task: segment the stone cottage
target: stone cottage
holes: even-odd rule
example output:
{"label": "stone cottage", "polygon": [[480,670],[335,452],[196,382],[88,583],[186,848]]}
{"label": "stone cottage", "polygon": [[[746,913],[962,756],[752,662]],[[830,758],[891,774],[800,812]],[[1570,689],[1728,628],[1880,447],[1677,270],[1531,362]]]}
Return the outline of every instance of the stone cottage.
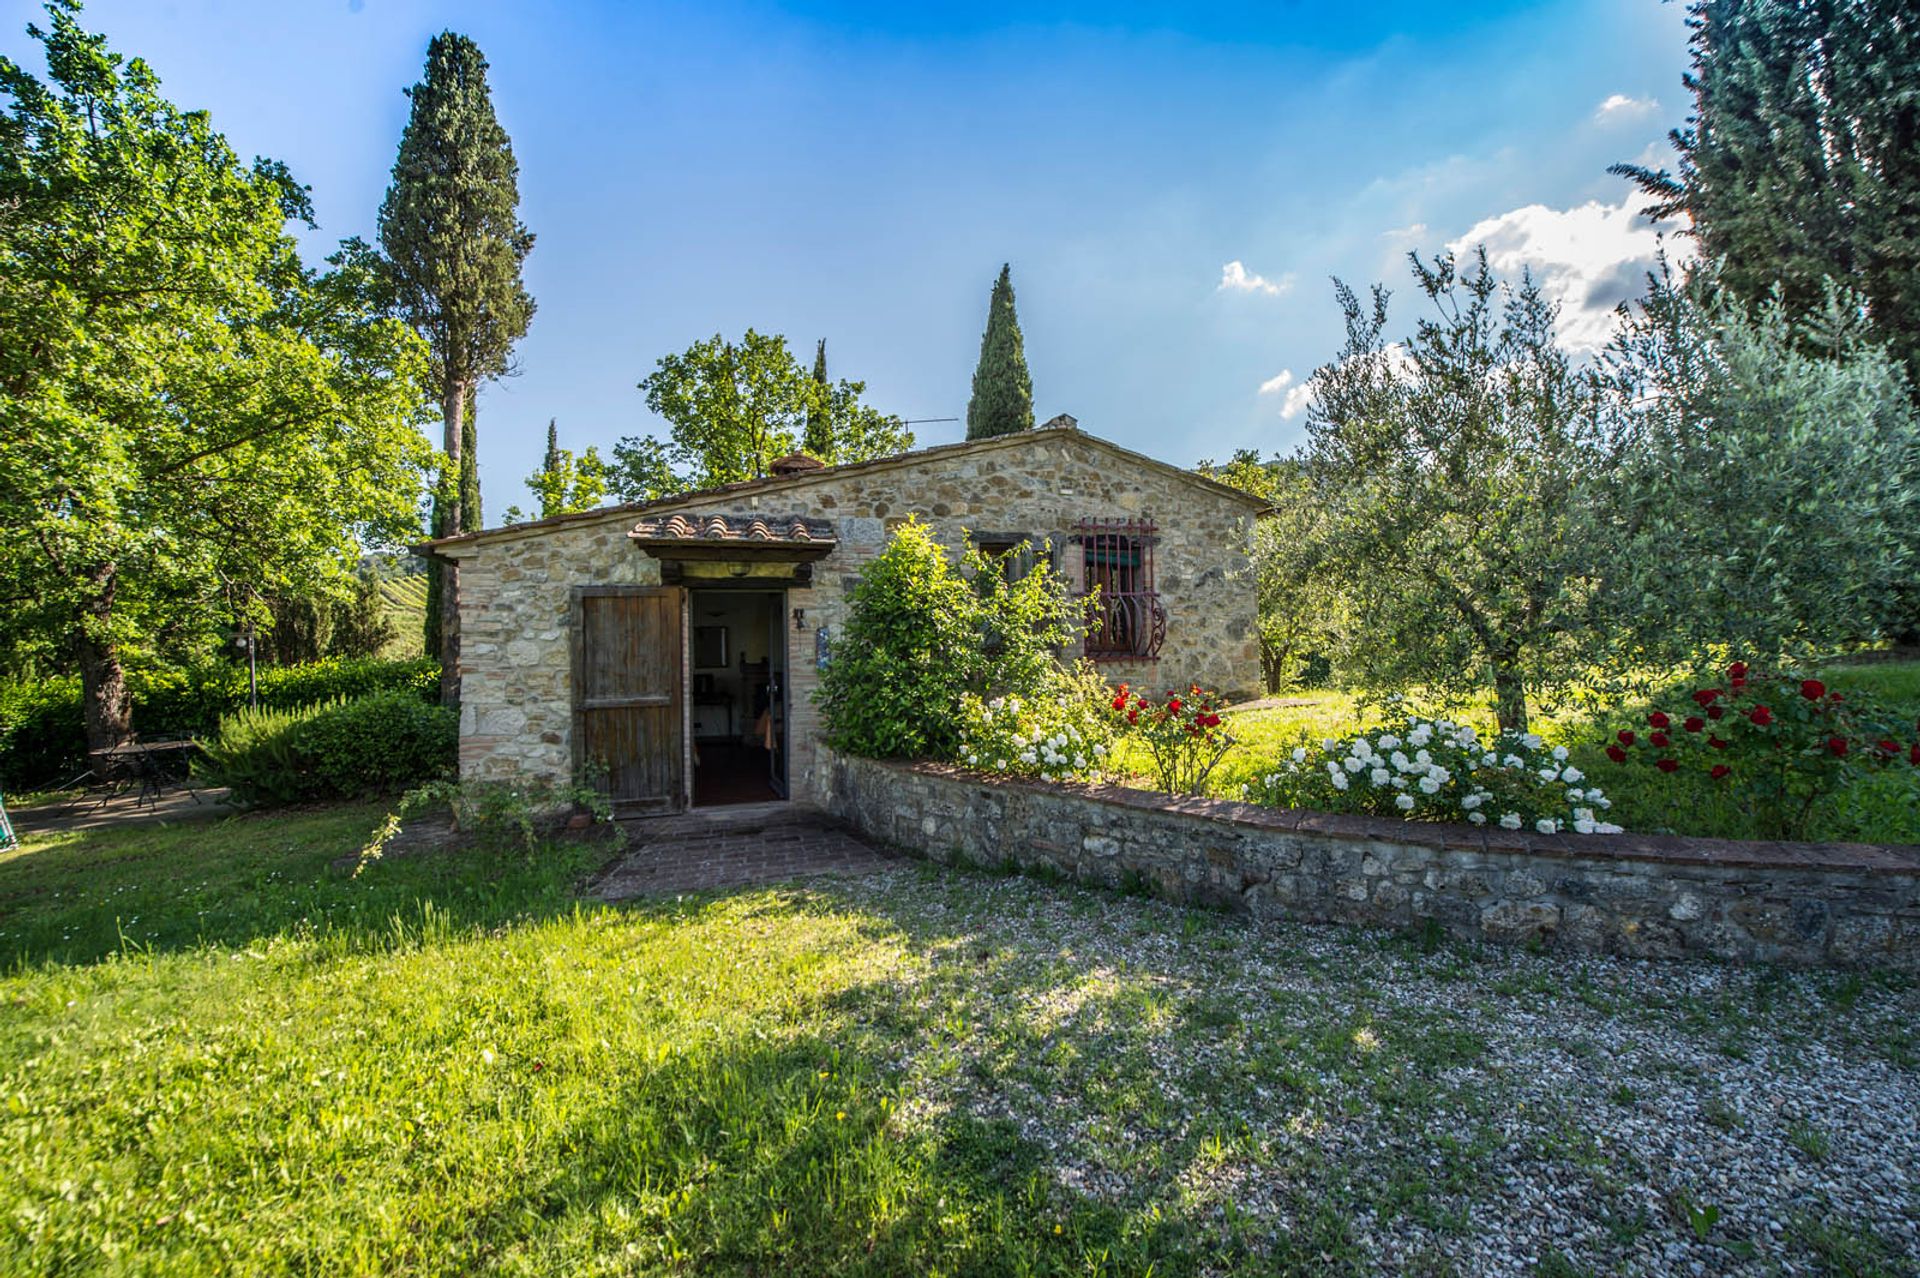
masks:
{"label": "stone cottage", "polygon": [[820,727],[812,696],[864,562],[884,548],[890,528],[916,515],[956,554],[967,536],[1019,568],[1047,557],[1076,589],[1095,595],[1081,649],[1113,679],[1156,688],[1200,683],[1239,697],[1257,695],[1260,671],[1250,550],[1260,502],[1247,494],[1084,433],[1065,415],[1035,430],[830,468],[802,455],[783,459],[766,478],[644,504],[607,508],[439,539],[419,551],[458,564],[461,653],[460,773],[463,779],[570,778],[597,764],[617,804],[630,811],[817,795],[824,781]]}

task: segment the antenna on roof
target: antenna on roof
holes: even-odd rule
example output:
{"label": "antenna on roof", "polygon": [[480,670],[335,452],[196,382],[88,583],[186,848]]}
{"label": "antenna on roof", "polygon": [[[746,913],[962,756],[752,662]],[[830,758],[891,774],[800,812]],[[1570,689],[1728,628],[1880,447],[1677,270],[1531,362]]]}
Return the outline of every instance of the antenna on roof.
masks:
{"label": "antenna on roof", "polygon": [[952,415],[948,417],[942,417],[918,419],[904,419],[903,424],[920,424],[950,422],[957,421],[961,419]]}

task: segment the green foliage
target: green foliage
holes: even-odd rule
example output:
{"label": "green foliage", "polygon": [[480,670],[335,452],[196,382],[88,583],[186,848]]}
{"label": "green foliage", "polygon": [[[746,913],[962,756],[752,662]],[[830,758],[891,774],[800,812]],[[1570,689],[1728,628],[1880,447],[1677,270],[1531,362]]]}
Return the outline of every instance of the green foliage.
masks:
{"label": "green foliage", "polygon": [[[79,679],[66,677],[0,687],[0,785],[13,789],[64,782],[84,769],[87,746],[81,718]],[[245,667],[223,663],[184,670],[134,671],[127,678],[134,709],[149,735],[207,736],[216,730],[222,718],[248,705],[248,679]],[[426,701],[437,698],[438,664],[429,658],[399,661],[329,659],[298,666],[262,668],[257,676],[262,707],[293,708],[338,698],[356,698],[395,690]]]}
{"label": "green foliage", "polygon": [[1606,470],[1610,450],[1596,381],[1575,369],[1554,338],[1552,308],[1530,277],[1511,289],[1496,282],[1482,253],[1463,270],[1451,255],[1412,267],[1432,312],[1403,343],[1386,342],[1387,293],[1376,287],[1368,307],[1346,285],[1337,285],[1348,337],[1341,356],[1315,373],[1305,466],[1317,535],[1311,568],[1337,594],[1345,624],[1338,636],[1341,669],[1379,692],[1420,685],[1439,695],[1465,696],[1492,688],[1502,727],[1525,731],[1531,699],[1566,685],[1606,650],[1597,579],[1608,542],[1607,514],[1595,500],[1591,477]]}
{"label": "green foliage", "polygon": [[54,3],[48,29],[32,28],[51,69],[45,82],[9,58],[0,65],[0,421],[0,594],[11,601],[0,628],[15,651],[25,642],[72,657],[88,687],[87,722],[97,746],[128,735],[125,664],[202,650],[263,598],[342,590],[366,544],[416,536],[422,475],[432,456],[419,432],[427,351],[402,325],[377,318],[356,264],[319,276],[303,267],[285,221],[310,215],[305,191],[274,161],[243,165],[206,115],[169,103],[149,65],[117,54],[79,26],[75,6]]}
{"label": "green foliage", "polygon": [[1763,837],[1799,840],[1810,838],[1816,816],[1841,792],[1864,783],[1871,773],[1890,772],[1905,790],[1910,810],[1920,811],[1920,732],[1911,713],[1896,711],[1864,692],[1844,693],[1799,672],[1764,674],[1735,662],[1723,683],[1710,683],[1656,703],[1643,721],[1618,729],[1604,749],[1614,767],[1682,774],[1728,793]]}
{"label": "green foliage", "polygon": [[1005,563],[970,548],[964,559],[971,581],[952,565],[926,526],[912,519],[897,529],[884,551],[867,565],[853,594],[848,624],[832,642],[829,662],[817,694],[828,741],[835,749],[862,756],[954,758],[961,746],[962,698],[969,693],[987,700],[1010,695],[1028,698],[1057,693],[1063,677],[1055,653],[1072,638],[1076,607],[1062,577],[1042,568],[1016,578]]}
{"label": "green foliage", "polygon": [[1237,743],[1224,726],[1225,700],[1216,692],[1192,686],[1184,692],[1170,691],[1159,697],[1145,696],[1122,683],[1111,699],[1109,709],[1115,729],[1138,743],[1151,761],[1157,788],[1174,795],[1202,794],[1216,767]]}
{"label": "green foliage", "polygon": [[639,384],[650,409],[669,423],[670,443],[651,436],[623,438],[615,447],[611,483],[625,502],[647,501],[693,489],[706,489],[767,476],[772,462],[797,450],[804,434],[809,452],[828,464],[851,463],[911,450],[915,438],[900,419],[860,403],[864,382],[826,383],[823,341],[811,376],[799,366],[782,335],[764,335],[750,328],[737,343],[717,335],[659,360],[655,370]]}
{"label": "green foliage", "polygon": [[[529,855],[541,849],[543,834],[572,812],[587,813],[595,823],[611,824],[614,813],[603,780],[558,784],[542,778],[514,782],[459,780],[448,777],[407,790],[360,849],[353,874],[357,879],[382,858],[409,818],[421,813],[445,809],[453,829],[464,835],[467,846],[495,850],[511,847]],[[624,844],[625,834],[615,825],[612,842],[615,848]]]}
{"label": "green foliage", "polygon": [[1059,670],[1044,678],[1041,686],[1033,695],[1007,694],[988,699],[972,692],[963,695],[957,759],[969,767],[997,773],[1041,777],[1056,780],[1097,776],[1104,772],[1114,732],[1108,709],[1113,693],[1095,669],[1085,662],[1072,671]]}
{"label": "green foliage", "polygon": [[1538,734],[1509,731],[1485,739],[1470,725],[1416,715],[1398,698],[1390,701],[1381,727],[1346,738],[1303,740],[1244,787],[1247,799],[1276,806],[1581,835],[1620,833],[1621,825],[1603,819],[1612,802],[1573,761],[1566,746],[1548,746]]}
{"label": "green foliage", "polygon": [[[556,423],[549,421],[547,447],[541,468],[526,479],[527,486],[539,501],[536,518],[546,518],[593,509],[604,502],[611,467],[600,458],[596,448],[590,446],[577,459],[571,451],[558,446]],[[510,507],[505,517],[507,524],[516,523],[525,518],[516,507]]]}
{"label": "green foliage", "polygon": [[458,733],[457,711],[427,702],[409,692],[386,692],[353,699],[337,699],[295,709],[244,709],[226,717],[207,741],[197,769],[210,784],[229,786],[234,801],[249,806],[273,806],[395,792],[450,774],[455,765]]}
{"label": "green foliage", "polygon": [[1606,358],[1611,387],[1623,408],[1623,437],[1606,499],[1621,539],[1611,577],[1611,611],[1622,620],[1649,618],[1634,634],[1634,659],[1669,665],[1718,646],[1764,662],[1788,653],[1800,659],[1904,626],[1913,601],[1907,591],[1920,571],[1920,424],[1901,365],[1860,323],[1858,304],[1836,292],[1812,318],[1795,322],[1777,299],[1749,308],[1714,287],[1711,271],[1685,286],[1663,272],[1627,319]]}
{"label": "green foliage", "polygon": [[1273,509],[1256,524],[1254,555],[1263,680],[1269,694],[1324,683],[1331,672],[1329,656],[1342,625],[1340,595],[1322,564],[1327,548],[1325,508],[1316,500],[1302,461],[1297,458],[1276,456],[1263,462],[1255,450],[1241,449],[1224,465],[1203,460],[1195,469],[1204,476],[1251,493],[1267,501]]}
{"label": "green foliage", "polygon": [[1694,115],[1670,136],[1679,161],[1677,173],[1624,164],[1611,170],[1635,180],[1654,201],[1647,211],[1661,219],[1684,214],[1707,259],[1723,264],[1720,283],[1748,305],[1759,305],[1778,293],[1790,318],[1820,315],[1833,280],[1861,292],[1877,336],[1914,375],[1920,375],[1920,124],[1913,86],[1920,81],[1920,30],[1908,5],[1867,0],[1851,3],[1690,0],[1692,67],[1684,82],[1694,98]]}
{"label": "green foliage", "polygon": [[297,665],[333,657],[349,659],[376,657],[396,636],[381,581],[375,573],[362,570],[351,579],[350,593],[343,599],[324,594],[268,600],[272,626],[256,637],[258,660],[274,665]]}
{"label": "green foliage", "polygon": [[[368,263],[378,294],[430,347],[443,427],[444,464],[433,494],[432,536],[443,537],[479,527],[483,518],[477,460],[477,395],[480,384],[507,372],[513,347],[529,327],[536,305],[522,283],[522,265],[536,238],[518,218],[518,169],[509,138],[495,115],[487,79],[488,63],[472,39],[446,30],[430,40],[423,79],[408,90],[410,112],[378,219],[379,253],[355,239],[343,246],[343,258]],[[450,679],[457,666],[457,633],[446,625],[446,595],[454,570],[435,564],[425,615],[425,651],[444,660]]]}
{"label": "green foliage", "polygon": [[967,439],[980,439],[1034,428],[1031,380],[1024,354],[1024,344],[1015,309],[1014,291],[1010,279],[1010,265],[1004,263],[990,296],[989,312],[973,382],[967,414]]}

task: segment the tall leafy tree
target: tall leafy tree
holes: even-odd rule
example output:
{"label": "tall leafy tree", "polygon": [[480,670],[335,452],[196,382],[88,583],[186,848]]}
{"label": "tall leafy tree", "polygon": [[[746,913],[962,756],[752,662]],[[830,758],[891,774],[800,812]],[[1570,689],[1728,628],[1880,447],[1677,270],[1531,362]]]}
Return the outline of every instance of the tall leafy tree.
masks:
{"label": "tall leafy tree", "polygon": [[[547,436],[547,447],[541,468],[525,480],[527,486],[538,500],[537,518],[546,518],[593,509],[603,502],[607,492],[608,466],[601,459],[596,448],[590,446],[578,457],[558,444],[557,423],[550,420]],[[506,516],[507,523],[519,522],[523,517],[517,507],[510,507]]]}
{"label": "tall leafy tree", "polygon": [[[379,217],[379,235],[397,311],[429,342],[438,386],[448,467],[435,496],[434,533],[449,536],[475,526],[480,514],[475,403],[480,383],[508,372],[512,348],[529,327],[535,304],[522,283],[521,268],[535,238],[518,218],[518,170],[508,135],[496,117],[487,80],[488,63],[474,41],[449,30],[431,39],[423,79],[407,91],[412,108]],[[457,582],[453,565],[439,565],[429,606],[428,648],[442,658],[444,696],[457,698]]]}
{"label": "tall leafy tree", "polygon": [[809,404],[802,447],[810,455],[824,460],[832,455],[834,444],[829,399],[831,394],[825,354],[825,338],[820,338],[817,343],[815,359],[812,372],[813,397]]}
{"label": "tall leafy tree", "polygon": [[1313,501],[1321,505],[1319,568],[1353,623],[1339,636],[1343,670],[1366,685],[1386,689],[1418,685],[1467,698],[1491,692],[1500,726],[1524,731],[1534,701],[1579,677],[1608,641],[1601,609],[1609,521],[1591,480],[1606,468],[1612,445],[1598,381],[1573,367],[1554,337],[1554,311],[1530,277],[1511,289],[1496,282],[1482,252],[1463,267],[1450,255],[1411,264],[1430,311],[1403,342],[1387,341],[1387,293],[1376,286],[1369,303],[1338,284],[1348,339],[1340,357],[1314,374],[1305,461]]}
{"label": "tall leafy tree", "polygon": [[1899,628],[1911,614],[1903,593],[1920,571],[1920,423],[1903,365],[1878,341],[1856,297],[1833,290],[1815,315],[1794,320],[1778,297],[1750,306],[1717,285],[1710,264],[1683,285],[1665,270],[1654,276],[1648,296],[1631,311],[1603,362],[1625,425],[1618,465],[1607,472],[1615,523],[1625,533],[1613,588],[1615,617],[1658,619],[1637,636],[1640,660],[1679,662],[1715,646],[1744,658],[1806,657]]}
{"label": "tall leafy tree", "polygon": [[1912,371],[1920,374],[1920,86],[1920,25],[1911,5],[1897,0],[1692,0],[1689,6],[1692,64],[1684,82],[1695,99],[1689,124],[1670,135],[1678,160],[1676,172],[1635,165],[1614,166],[1654,198],[1648,212],[1659,219],[1686,214],[1707,258],[1721,263],[1720,282],[1749,305],[1763,302],[1777,286],[1790,321],[1822,311],[1828,279],[1862,294],[1879,336]]}
{"label": "tall leafy tree", "polygon": [[358,267],[320,276],[303,268],[285,222],[308,214],[306,194],[277,162],[241,163],[204,112],[183,110],[162,96],[156,74],[81,28],[77,3],[53,0],[48,28],[29,27],[51,70],[44,81],[5,57],[0,66],[0,422],[0,627],[63,636],[81,675],[87,743],[97,749],[126,741],[133,729],[125,667],[165,646],[209,639],[214,617],[256,625],[267,620],[262,600],[329,590],[345,595],[364,544],[417,534],[422,478],[434,455],[422,434],[426,349],[403,325],[371,314]]}
{"label": "tall leafy tree", "polygon": [[[802,438],[811,437],[807,451],[830,465],[861,461],[906,451],[915,440],[903,421],[860,402],[866,386],[859,381],[820,382],[800,367],[783,337],[750,330],[737,342],[717,335],[659,360],[654,371],[639,384],[649,408],[669,423],[668,442],[651,436],[623,438],[614,448],[613,485],[625,501],[641,501],[763,477],[776,459],[794,451]],[[815,365],[824,374],[823,344]]]}
{"label": "tall leafy tree", "polygon": [[1009,264],[1004,264],[991,293],[987,323],[983,335],[967,413],[967,439],[981,439],[1033,428],[1032,386],[1017,316]]}

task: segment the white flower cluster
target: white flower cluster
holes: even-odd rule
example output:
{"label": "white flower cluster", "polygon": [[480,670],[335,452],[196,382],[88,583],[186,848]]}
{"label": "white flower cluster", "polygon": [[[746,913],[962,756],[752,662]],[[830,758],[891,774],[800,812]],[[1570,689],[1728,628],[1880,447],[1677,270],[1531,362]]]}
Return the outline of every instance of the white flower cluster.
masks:
{"label": "white flower cluster", "polygon": [[1043,705],[1013,695],[983,702],[971,699],[966,709],[960,761],[970,767],[995,772],[1063,779],[1084,775],[1099,768],[1108,753],[1105,743],[1091,739],[1072,723],[1042,723]]}
{"label": "white flower cluster", "polygon": [[1473,727],[1444,719],[1404,718],[1378,735],[1322,740],[1318,759],[1309,746],[1296,747],[1278,769],[1247,785],[1246,794],[1255,801],[1305,807],[1326,806],[1336,810],[1389,812],[1432,820],[1458,820],[1516,830],[1528,825],[1541,833],[1614,834],[1622,828],[1595,815],[1612,805],[1599,788],[1583,788],[1584,774],[1568,763],[1565,746],[1548,747],[1536,734],[1505,733],[1486,743]]}

